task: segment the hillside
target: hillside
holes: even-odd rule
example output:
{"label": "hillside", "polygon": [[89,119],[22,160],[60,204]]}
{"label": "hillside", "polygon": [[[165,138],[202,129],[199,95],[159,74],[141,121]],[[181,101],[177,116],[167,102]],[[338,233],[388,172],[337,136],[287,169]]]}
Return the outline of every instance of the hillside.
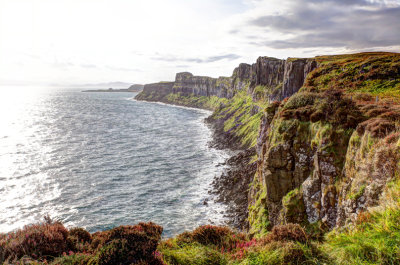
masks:
{"label": "hillside", "polygon": [[242,166],[231,170],[229,174],[216,179],[219,194],[236,210],[236,214],[243,217],[236,226],[244,229],[241,233],[230,228],[207,225],[169,239],[161,239],[162,228],[152,223],[121,227],[91,235],[82,229],[67,229],[57,222],[49,221],[28,227],[15,233],[0,235],[0,261],[49,261],[55,264],[400,264],[400,61],[400,54],[372,52],[356,54],[282,60],[262,56],[253,64],[240,64],[233,72],[232,76],[215,78],[195,76],[186,72],[177,74],[175,82],[164,82],[146,85],[136,99],[210,109],[215,112],[206,120],[213,126],[215,133],[215,146],[219,148],[231,148],[242,151],[230,161],[231,167]]}

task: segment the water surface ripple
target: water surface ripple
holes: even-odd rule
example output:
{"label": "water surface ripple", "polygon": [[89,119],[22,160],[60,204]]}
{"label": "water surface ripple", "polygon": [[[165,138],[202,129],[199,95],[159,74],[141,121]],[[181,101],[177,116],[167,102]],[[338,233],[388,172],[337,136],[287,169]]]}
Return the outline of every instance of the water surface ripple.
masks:
{"label": "water surface ripple", "polygon": [[212,134],[202,121],[210,112],[160,104],[134,101],[131,93],[86,93],[66,91],[58,91],[31,97],[21,95],[2,109],[0,139],[0,232],[5,232],[39,220],[46,214],[61,220],[68,226],[81,226],[92,232],[141,221],[154,221],[164,226],[164,236],[169,236],[211,221],[223,223],[222,206],[211,202],[207,206],[202,203],[208,197],[207,190],[213,178],[222,169],[215,167],[228,156],[224,152],[208,148],[207,144]]}

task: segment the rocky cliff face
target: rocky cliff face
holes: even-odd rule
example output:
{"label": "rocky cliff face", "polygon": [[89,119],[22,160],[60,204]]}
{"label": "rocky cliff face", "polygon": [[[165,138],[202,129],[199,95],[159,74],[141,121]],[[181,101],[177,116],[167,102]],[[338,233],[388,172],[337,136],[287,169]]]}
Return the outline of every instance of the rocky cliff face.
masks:
{"label": "rocky cliff face", "polygon": [[142,92],[138,94],[135,98],[139,100],[159,101],[163,102],[163,101],[168,94],[173,93],[173,90],[174,82],[161,82],[157,83],[147,84],[144,87]]}
{"label": "rocky cliff face", "polygon": [[[284,60],[268,57],[259,57],[256,63],[252,65],[243,63],[235,68],[231,77],[224,77],[214,78],[203,76],[195,76],[188,72],[177,73],[172,91],[169,86],[157,84],[146,85],[153,87],[143,90],[144,94],[154,93],[154,89],[158,88],[159,93],[164,96],[171,93],[186,97],[193,96],[208,97],[215,96],[219,98],[226,98],[230,99],[240,91],[244,91],[255,100],[266,99],[269,101],[278,101],[290,96],[297,92],[302,86],[308,73],[309,73],[317,67],[316,61],[312,59],[292,59]],[[161,96],[154,96],[158,99],[153,101],[160,100]],[[148,100],[151,97],[147,96]]]}
{"label": "rocky cliff face", "polygon": [[302,92],[293,96],[286,102],[278,102],[270,106],[265,113],[261,124],[257,146],[258,161],[257,171],[250,197],[250,224],[255,232],[260,231],[259,220],[263,218],[273,225],[295,222],[305,224],[320,222],[326,227],[331,228],[356,221],[359,214],[371,207],[378,205],[380,197],[389,180],[393,180],[400,171],[400,148],[396,145],[400,135],[396,130],[400,116],[400,110],[395,107],[367,105],[361,106],[338,92],[327,91],[323,93]]}
{"label": "rocky cliff face", "polygon": [[216,87],[216,79],[214,78],[202,76],[194,76],[188,72],[185,72],[176,74],[175,83],[173,87],[173,93],[179,93],[183,96],[188,96],[192,95],[201,96],[209,96],[217,94]]}
{"label": "rocky cliff face", "polygon": [[[176,74],[176,81],[162,87],[158,85],[145,87],[145,92],[151,95],[147,98],[160,99],[165,102],[186,102],[188,106],[204,107],[204,102],[214,102],[208,108],[216,110],[212,116],[213,123],[218,124],[225,143],[239,142],[238,148],[255,147],[257,154],[257,168],[248,196],[249,207],[248,218],[251,233],[263,233],[274,225],[294,222],[306,225],[319,222],[328,229],[356,221],[361,213],[377,205],[391,180],[400,175],[400,107],[394,103],[393,98],[400,99],[400,58],[399,54],[379,53],[366,53],[353,55],[325,56],[310,59],[292,59],[282,60],[260,56],[255,64],[240,64],[233,72],[232,76],[215,78],[193,76],[190,72]],[[379,101],[381,96],[387,99]]]}

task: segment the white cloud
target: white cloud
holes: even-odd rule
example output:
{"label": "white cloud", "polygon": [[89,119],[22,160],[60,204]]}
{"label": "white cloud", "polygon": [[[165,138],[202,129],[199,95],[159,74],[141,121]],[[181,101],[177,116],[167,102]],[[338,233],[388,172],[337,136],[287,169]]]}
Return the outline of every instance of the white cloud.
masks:
{"label": "white cloud", "polygon": [[[275,0],[135,0],[0,0],[0,83],[37,84],[62,83],[66,84],[107,82],[116,80],[135,83],[146,83],[161,80],[172,80],[177,72],[185,70],[201,75],[217,76],[222,75],[230,75],[234,67],[241,62],[253,63],[260,54],[284,58],[290,56],[310,56],[319,54],[347,52],[359,49],[369,50],[376,46],[386,50],[397,50],[398,46],[392,45],[398,40],[396,16],[377,15],[385,9],[398,7],[399,0],[379,1],[367,6],[363,0],[336,1],[328,0],[312,1]],[[347,42],[345,38],[349,31],[338,39],[338,32],[341,18],[348,24],[352,16],[358,21],[365,21],[362,11],[374,15],[374,26],[367,29],[385,27],[385,23],[391,19],[391,25],[387,25],[385,29],[395,31],[390,40],[383,31],[377,32],[369,30],[368,34]],[[349,29],[360,33],[365,25],[357,25]],[[309,16],[297,21],[301,16],[301,11]],[[330,21],[336,22],[333,28]],[[311,12],[320,10],[321,14]],[[344,3],[352,7],[347,9]]]}

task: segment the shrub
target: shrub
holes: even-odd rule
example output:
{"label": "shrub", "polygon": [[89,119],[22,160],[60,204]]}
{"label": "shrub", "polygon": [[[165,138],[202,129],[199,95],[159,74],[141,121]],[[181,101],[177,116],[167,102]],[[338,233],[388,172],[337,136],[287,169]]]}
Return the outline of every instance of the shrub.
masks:
{"label": "shrub", "polygon": [[65,255],[61,257],[55,259],[51,264],[54,265],[58,265],[62,264],[69,265],[85,265],[89,263],[91,256],[90,254],[76,253],[72,253],[69,255]]}
{"label": "shrub", "polygon": [[92,238],[90,233],[82,228],[73,228],[69,230],[69,234],[68,239],[69,248],[75,251],[84,252],[86,252],[90,250],[90,245]]}
{"label": "shrub", "polygon": [[297,93],[290,97],[284,106],[284,109],[295,109],[309,105],[313,105],[315,100],[318,96],[318,94],[310,92],[303,92],[301,93]]}
{"label": "shrub", "polygon": [[305,230],[298,224],[288,223],[290,224],[282,225],[278,225],[274,226],[270,233],[265,237],[266,241],[295,241],[304,243],[307,242],[309,237]]}
{"label": "shrub", "polygon": [[0,258],[2,258],[1,262],[8,260],[16,260],[24,256],[28,256],[33,258],[48,259],[52,259],[55,257],[59,256],[64,252],[68,252],[69,250],[67,242],[68,231],[61,223],[57,222],[51,223],[45,222],[37,224],[25,226],[24,228],[8,234],[0,238]]}
{"label": "shrub", "polygon": [[389,134],[396,129],[396,127],[394,123],[388,120],[381,118],[373,118],[359,124],[357,127],[357,131],[359,135],[363,135],[365,131],[370,132],[373,137],[378,138],[382,138]]}
{"label": "shrub", "polygon": [[346,129],[349,128],[355,128],[359,122],[363,121],[363,116],[358,108],[352,100],[343,96],[342,91],[333,89],[331,90],[327,90],[321,93],[300,92],[292,96],[287,102],[281,110],[281,117],[286,120],[295,119],[307,122],[307,121],[316,122],[321,121],[328,122],[335,126],[339,126]]}
{"label": "shrub", "polygon": [[73,228],[69,230],[69,236],[72,237],[76,238],[79,242],[90,242],[91,240],[91,234],[87,231],[82,228]]}
{"label": "shrub", "polygon": [[123,264],[130,264],[139,261],[129,256],[129,251],[128,244],[126,239],[116,239],[109,242],[100,249],[97,253],[95,257],[90,260],[89,264],[96,265],[102,265]]}
{"label": "shrub", "polygon": [[176,243],[180,246],[186,244],[188,244],[194,242],[194,239],[192,233],[186,231],[176,236]]}
{"label": "shrub", "polygon": [[130,226],[119,226],[109,231],[104,235],[98,234],[93,236],[96,241],[97,249],[96,256],[91,260],[91,264],[128,264],[142,262],[149,264],[162,264],[162,261],[155,254],[163,230],[162,227],[150,222],[148,223],[139,223],[138,225]]}
{"label": "shrub", "polygon": [[223,246],[228,236],[233,234],[233,232],[227,227],[223,227],[208,225],[204,225],[197,228],[192,232],[192,236],[193,240],[199,242],[200,244],[207,245],[212,244],[218,246]]}

